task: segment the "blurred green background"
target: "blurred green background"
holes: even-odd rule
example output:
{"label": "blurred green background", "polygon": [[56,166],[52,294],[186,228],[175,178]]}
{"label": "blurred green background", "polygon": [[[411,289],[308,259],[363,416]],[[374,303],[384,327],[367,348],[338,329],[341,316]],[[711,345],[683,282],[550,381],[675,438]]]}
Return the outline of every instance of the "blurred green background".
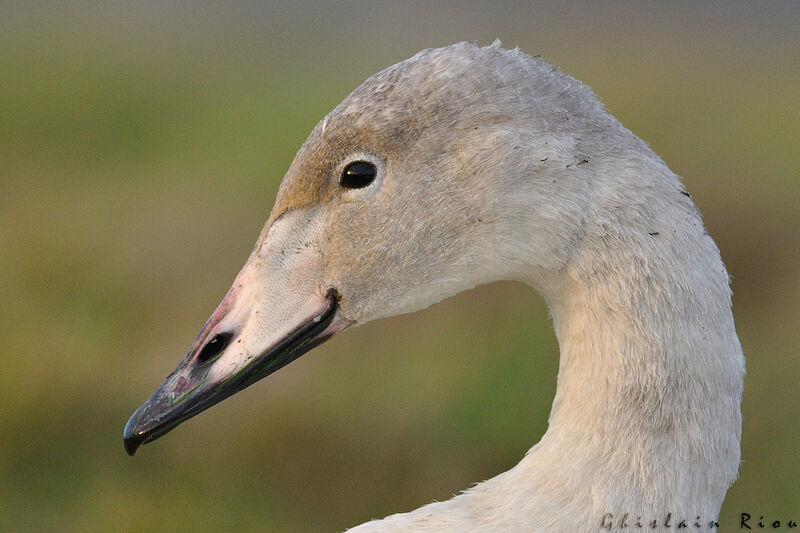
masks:
{"label": "blurred green background", "polygon": [[503,282],[462,294],[422,312],[380,321],[348,332],[128,458],[120,436],[128,416],[172,370],[241,267],[269,211],[282,175],[315,122],[369,75],[424,48],[472,39],[488,45],[494,38],[546,59],[594,88],[613,114],[650,144],[685,181],[722,253],[733,279],[735,316],[748,361],[741,474],[724,503],[721,530],[733,530],[740,512],[800,521],[800,362],[797,343],[800,320],[800,214],[800,9],[797,2],[661,3],[353,3],[72,2],[0,3],[0,334],[4,347],[0,378],[0,530],[65,531],[333,531],[449,496],[514,465],[544,432],[557,374],[557,345],[543,304],[531,288]]}

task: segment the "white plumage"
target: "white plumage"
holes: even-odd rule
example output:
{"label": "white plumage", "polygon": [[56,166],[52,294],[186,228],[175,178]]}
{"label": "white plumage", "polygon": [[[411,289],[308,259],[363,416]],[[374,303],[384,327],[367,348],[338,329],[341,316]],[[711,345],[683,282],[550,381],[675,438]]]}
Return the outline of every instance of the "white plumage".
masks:
{"label": "white plumage", "polygon": [[[734,326],[727,273],[714,244],[681,181],[648,146],[609,115],[588,88],[536,58],[495,46],[483,48],[464,43],[421,53],[368,79],[314,129],[286,174],[276,205],[248,263],[176,375],[190,376],[191,358],[217,331],[228,331],[241,341],[221,353],[210,374],[218,381],[247,369],[308,315],[320,321],[325,294],[338,294],[335,316],[324,335],[377,318],[419,309],[460,291],[501,278],[532,284],[548,302],[560,348],[558,385],[546,434],[515,467],[450,499],[356,527],[352,532],[589,532],[630,523],[630,528],[686,524],[692,531],[716,521],[726,490],[736,477],[740,456],[740,413],[744,360]],[[351,191],[339,184],[344,167],[355,160],[372,164],[377,175],[371,184]],[[146,425],[136,413],[125,434],[136,445],[149,440]]]}

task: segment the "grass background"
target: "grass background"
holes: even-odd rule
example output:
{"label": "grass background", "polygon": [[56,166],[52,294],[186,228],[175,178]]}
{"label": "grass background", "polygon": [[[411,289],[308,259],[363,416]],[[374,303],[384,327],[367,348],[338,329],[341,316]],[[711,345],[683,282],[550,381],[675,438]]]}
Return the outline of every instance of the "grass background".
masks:
{"label": "grass background", "polygon": [[489,44],[496,37],[531,54],[538,54],[591,86],[622,123],[646,140],[686,182],[733,277],[735,316],[747,357],[742,468],[723,506],[721,531],[734,530],[740,511],[772,520],[800,519],[799,402],[800,249],[797,234],[800,217],[800,8],[794,2],[636,3],[342,2],[308,3],[136,2],[0,3],[0,337],[3,347],[0,389],[0,529],[42,531],[334,531],[450,495],[514,465],[544,432],[555,385],[558,349],[543,304],[533,290],[507,282],[481,287],[415,314],[383,320],[349,332],[143,449],[134,460],[124,454],[120,434],[127,418],[173,368],[242,265],[270,209],[282,174],[313,125],[367,76],[424,48],[470,39]]}

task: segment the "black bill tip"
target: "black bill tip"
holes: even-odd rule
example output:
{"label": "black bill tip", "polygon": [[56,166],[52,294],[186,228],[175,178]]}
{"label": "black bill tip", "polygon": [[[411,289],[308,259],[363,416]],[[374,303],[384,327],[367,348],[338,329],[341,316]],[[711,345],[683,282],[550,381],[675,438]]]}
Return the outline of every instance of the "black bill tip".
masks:
{"label": "black bill tip", "polygon": [[136,452],[141,445],[144,440],[136,437],[131,436],[129,437],[123,437],[124,447],[126,451],[129,456],[134,456]]}
{"label": "black bill tip", "polygon": [[129,456],[134,456],[139,447],[147,440],[143,432],[137,431],[138,421],[140,417],[141,407],[135,411],[126,424],[123,433],[123,441],[125,450]]}

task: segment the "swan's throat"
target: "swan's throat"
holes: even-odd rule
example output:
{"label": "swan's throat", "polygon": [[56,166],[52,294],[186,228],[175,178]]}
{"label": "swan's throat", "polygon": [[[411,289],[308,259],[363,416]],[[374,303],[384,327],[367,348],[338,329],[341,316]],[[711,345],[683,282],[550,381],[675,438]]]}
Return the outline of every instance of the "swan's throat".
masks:
{"label": "swan's throat", "polygon": [[[535,283],[548,301],[560,347],[558,384],[546,435],[518,467],[544,479],[560,479],[566,502],[580,494],[582,505],[599,513],[642,515],[677,513],[690,518],[716,519],[726,490],[736,477],[740,454],[740,405],[744,364],[733,323],[727,277],[716,247],[699,225],[671,242],[656,235],[602,235],[601,240],[616,253],[592,247],[593,253],[579,251],[561,273]],[[692,247],[675,246],[675,241],[691,241]],[[589,228],[588,239],[599,239]]]}

